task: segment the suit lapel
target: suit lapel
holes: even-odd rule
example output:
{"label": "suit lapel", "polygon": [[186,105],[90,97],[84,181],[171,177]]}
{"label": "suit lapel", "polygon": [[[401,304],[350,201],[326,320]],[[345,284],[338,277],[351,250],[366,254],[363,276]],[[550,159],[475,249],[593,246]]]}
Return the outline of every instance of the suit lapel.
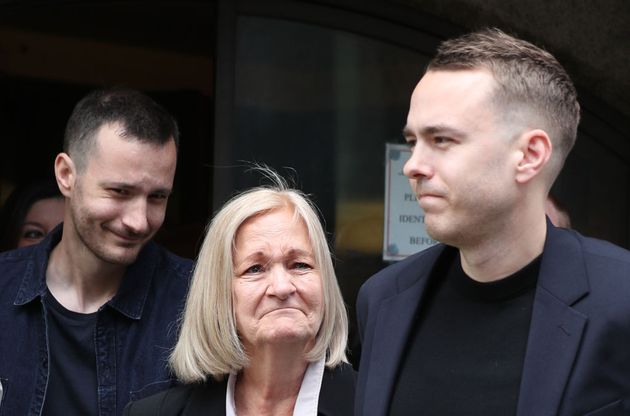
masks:
{"label": "suit lapel", "polygon": [[556,415],[568,379],[579,348],[587,318],[583,315],[564,304],[545,290],[539,288],[536,295],[521,384],[517,415]]}
{"label": "suit lapel", "polygon": [[[430,273],[436,260],[441,250],[431,259],[423,259],[422,269],[413,267],[407,268],[406,272],[414,275],[415,283],[391,297],[381,302],[373,332],[379,336],[373,338],[370,359],[370,370],[367,377],[365,391],[371,393],[364,398],[363,410],[366,415],[377,415],[386,414],[395,382],[400,361],[403,357],[405,347],[416,313],[418,306],[426,288]],[[410,276],[398,276],[399,280],[404,280]]]}
{"label": "suit lapel", "polygon": [[548,235],[544,251],[534,303],[521,384],[517,415],[556,415],[580,346],[587,320],[586,316],[571,307],[576,302],[588,293],[588,280],[580,245],[577,239],[569,232],[562,232],[548,225]]}

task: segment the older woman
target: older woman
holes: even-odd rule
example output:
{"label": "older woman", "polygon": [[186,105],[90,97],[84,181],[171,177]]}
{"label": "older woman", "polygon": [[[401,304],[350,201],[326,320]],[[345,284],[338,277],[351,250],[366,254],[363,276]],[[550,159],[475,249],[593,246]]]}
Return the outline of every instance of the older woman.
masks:
{"label": "older woman", "polygon": [[236,197],[226,204],[211,222],[199,256],[185,310],[179,339],[170,359],[171,366],[183,385],[128,405],[126,415],[306,415],[352,415],[355,375],[346,360],[347,318],[324,233],[314,208],[300,191],[288,189],[283,181],[276,177],[277,184],[271,188],[255,188]]}

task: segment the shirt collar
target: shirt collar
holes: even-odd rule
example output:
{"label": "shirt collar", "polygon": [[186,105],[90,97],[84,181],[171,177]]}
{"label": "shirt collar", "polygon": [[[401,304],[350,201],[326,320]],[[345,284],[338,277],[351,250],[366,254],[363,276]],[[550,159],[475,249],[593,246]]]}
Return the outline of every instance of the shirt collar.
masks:
{"label": "shirt collar", "polygon": [[37,297],[42,296],[47,291],[46,280],[46,273],[50,252],[60,242],[62,231],[62,223],[55,228],[38,244],[18,250],[14,252],[17,256],[23,254],[30,257],[26,262],[24,273],[21,284],[13,304],[17,306],[27,304]]}
{"label": "shirt collar", "polygon": [[[296,402],[293,413],[294,416],[312,415],[317,416],[319,396],[325,365],[325,357],[309,364],[305,373]],[[226,416],[237,416],[234,398],[235,383],[237,378],[237,374],[230,374],[228,380],[226,395]]]}
{"label": "shirt collar", "polygon": [[161,264],[160,250],[157,244],[150,240],[140,252],[136,260],[132,265],[128,266],[117,293],[107,304],[114,309],[131,319],[138,320],[142,317],[143,309],[154,277]]}
{"label": "shirt collar", "polygon": [[[105,304],[131,319],[137,320],[141,318],[144,305],[154,276],[161,262],[159,253],[160,249],[155,242],[149,241],[140,252],[135,262],[127,268],[119,289],[116,295]],[[23,279],[13,304],[20,306],[30,302],[37,297],[43,296],[47,291],[46,278],[46,273],[50,252],[61,240],[63,224],[59,224],[40,244],[22,250],[31,250],[31,257],[27,262]]]}

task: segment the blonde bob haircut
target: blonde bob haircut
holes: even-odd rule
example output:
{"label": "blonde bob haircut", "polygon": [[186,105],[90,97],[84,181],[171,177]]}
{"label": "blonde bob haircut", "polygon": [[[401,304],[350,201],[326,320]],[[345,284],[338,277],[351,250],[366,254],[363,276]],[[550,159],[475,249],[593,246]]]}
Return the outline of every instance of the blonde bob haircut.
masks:
{"label": "blonde bob haircut", "polygon": [[314,346],[306,355],[307,361],[316,361],[325,356],[327,367],[331,368],[347,361],[346,354],[348,323],[345,306],[336,278],[327,241],[315,207],[301,191],[289,188],[285,180],[269,169],[263,169],[263,174],[275,183],[271,186],[254,188],[236,196],[226,203],[210,223],[197,260],[181,324],[180,336],[170,357],[170,365],[178,378],[185,383],[203,382],[210,376],[218,380],[231,373],[237,373],[248,365],[248,358],[237,332],[232,299],[233,259],[235,239],[240,226],[250,218],[286,207],[293,208],[295,219],[303,221],[306,226],[315,259],[315,266],[320,272],[323,290],[324,308],[323,318]]}

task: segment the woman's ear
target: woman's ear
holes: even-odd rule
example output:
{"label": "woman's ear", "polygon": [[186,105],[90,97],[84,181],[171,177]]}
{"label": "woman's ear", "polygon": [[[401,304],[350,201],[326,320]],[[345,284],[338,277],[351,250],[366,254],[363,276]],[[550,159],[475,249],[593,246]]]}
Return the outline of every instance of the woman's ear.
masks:
{"label": "woman's ear", "polygon": [[77,174],[76,171],[76,166],[68,154],[64,153],[60,153],[55,157],[54,167],[55,175],[58,186],[62,194],[66,197],[70,197],[75,183]]}
{"label": "woman's ear", "polygon": [[550,139],[546,132],[540,129],[534,129],[526,132],[518,139],[520,144],[520,151],[521,157],[517,165],[516,180],[520,183],[525,183],[531,180],[540,174],[551,157],[552,151],[552,144]]}

